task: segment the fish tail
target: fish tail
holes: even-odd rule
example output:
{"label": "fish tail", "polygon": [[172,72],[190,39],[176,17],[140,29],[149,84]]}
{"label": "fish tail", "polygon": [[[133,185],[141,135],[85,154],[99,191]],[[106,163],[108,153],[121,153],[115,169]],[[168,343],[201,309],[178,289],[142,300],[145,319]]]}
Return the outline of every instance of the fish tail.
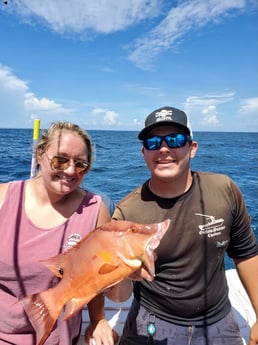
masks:
{"label": "fish tail", "polygon": [[[36,332],[37,338],[37,345],[43,345],[46,340],[51,332],[61,311],[58,307],[57,303],[50,303],[51,297],[50,291],[48,290],[41,293],[25,297],[22,301],[23,302],[23,306]],[[55,309],[48,307],[52,304],[55,308]]]}

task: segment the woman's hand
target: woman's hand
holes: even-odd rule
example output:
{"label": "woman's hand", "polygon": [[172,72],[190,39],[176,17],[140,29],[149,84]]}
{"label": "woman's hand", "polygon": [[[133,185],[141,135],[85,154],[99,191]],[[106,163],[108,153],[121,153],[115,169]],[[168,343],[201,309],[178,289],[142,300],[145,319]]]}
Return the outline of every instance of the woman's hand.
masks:
{"label": "woman's hand", "polygon": [[251,328],[249,341],[248,345],[257,345],[258,343],[258,320],[256,320],[256,321]]}
{"label": "woman's hand", "polygon": [[118,334],[113,330],[105,319],[101,319],[101,320],[91,323],[87,328],[85,334],[85,338],[86,344],[93,345],[115,345],[117,342],[119,338]]}

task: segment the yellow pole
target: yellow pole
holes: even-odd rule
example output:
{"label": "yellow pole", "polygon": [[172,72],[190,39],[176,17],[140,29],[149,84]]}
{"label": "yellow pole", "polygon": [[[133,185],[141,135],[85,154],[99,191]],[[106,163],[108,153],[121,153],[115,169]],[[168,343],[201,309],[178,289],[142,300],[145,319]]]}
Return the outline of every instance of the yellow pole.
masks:
{"label": "yellow pole", "polygon": [[33,141],[36,140],[40,139],[39,138],[40,128],[40,119],[34,119],[34,123],[33,134]]}
{"label": "yellow pole", "polygon": [[32,154],[31,169],[30,176],[31,178],[35,176],[36,174],[37,167],[36,156],[36,146],[39,139],[40,127],[40,119],[34,119],[33,134],[33,141]]}

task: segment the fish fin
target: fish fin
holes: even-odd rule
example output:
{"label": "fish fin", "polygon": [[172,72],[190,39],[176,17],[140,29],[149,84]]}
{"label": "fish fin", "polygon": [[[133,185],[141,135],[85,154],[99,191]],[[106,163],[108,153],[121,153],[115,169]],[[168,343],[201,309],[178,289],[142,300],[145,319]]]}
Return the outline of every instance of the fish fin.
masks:
{"label": "fish fin", "polygon": [[65,306],[64,319],[64,320],[68,320],[69,319],[82,309],[95,295],[92,296],[92,297],[85,299],[77,298],[73,298],[68,301]]}
{"label": "fish fin", "polygon": [[63,253],[46,260],[41,260],[48,268],[51,272],[55,274],[58,278],[62,278],[63,276],[63,269],[66,257],[66,253]]}
{"label": "fish fin", "polygon": [[106,274],[111,272],[118,268],[119,265],[115,265],[107,264],[106,263],[104,264],[99,268],[98,273],[101,274]]}
{"label": "fish fin", "polygon": [[154,278],[155,274],[155,267],[154,263],[155,261],[153,252],[150,252],[146,251],[142,256],[142,263],[145,267],[151,276]]}
{"label": "fish fin", "polygon": [[26,297],[22,299],[23,306],[30,321],[36,331],[37,339],[37,345],[43,345],[53,328],[55,324],[59,314],[62,311],[56,308],[56,303],[53,304],[56,309],[49,309],[47,301],[49,297],[49,292],[48,290],[39,294],[35,294]]}
{"label": "fish fin", "polygon": [[123,261],[125,264],[129,266],[134,268],[138,268],[142,265],[142,261],[141,260],[136,258],[134,259],[126,259],[126,257]]}
{"label": "fish fin", "polygon": [[104,262],[100,268],[99,269],[98,273],[101,274],[105,274],[109,273],[113,271],[119,267],[119,263],[114,256],[113,253],[107,250],[103,250],[98,252],[98,257]]}
{"label": "fish fin", "polygon": [[118,255],[123,262],[128,266],[135,268],[139,268],[142,264],[142,260],[137,258],[132,259],[128,259],[120,253],[119,255],[118,253]]}

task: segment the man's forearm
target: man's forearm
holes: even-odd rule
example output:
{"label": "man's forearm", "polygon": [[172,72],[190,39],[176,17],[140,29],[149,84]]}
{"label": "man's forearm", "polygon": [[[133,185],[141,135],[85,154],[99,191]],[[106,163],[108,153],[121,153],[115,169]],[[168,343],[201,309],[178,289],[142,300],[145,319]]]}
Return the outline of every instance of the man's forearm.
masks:
{"label": "man's forearm", "polygon": [[240,259],[235,260],[236,267],[241,281],[248,295],[254,309],[256,316],[257,321],[258,319],[258,255],[249,259],[242,260],[238,260]]}
{"label": "man's forearm", "polygon": [[115,302],[123,302],[127,300],[131,296],[133,289],[133,287],[131,279],[125,279],[116,285],[111,288],[106,290],[105,293],[106,296],[111,300]]}
{"label": "man's forearm", "polygon": [[91,323],[97,322],[105,318],[104,305],[104,295],[102,294],[100,294],[98,295],[88,303],[88,308],[89,316]]}

